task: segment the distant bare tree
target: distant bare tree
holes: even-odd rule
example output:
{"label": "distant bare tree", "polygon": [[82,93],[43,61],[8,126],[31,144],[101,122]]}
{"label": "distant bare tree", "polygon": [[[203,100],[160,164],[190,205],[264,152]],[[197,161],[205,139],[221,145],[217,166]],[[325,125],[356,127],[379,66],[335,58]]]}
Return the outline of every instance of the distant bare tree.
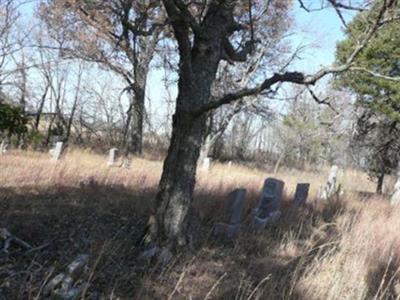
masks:
{"label": "distant bare tree", "polygon": [[[124,90],[129,92],[131,97],[124,128],[124,145],[128,151],[137,154],[142,154],[143,127],[145,108],[145,91],[149,67],[162,31],[164,20],[163,14],[158,1],[142,1],[124,0],[112,1],[98,0],[92,1],[56,0],[48,0],[43,2],[40,8],[40,13],[43,19],[48,23],[50,31],[59,42],[60,51],[63,57],[74,57],[97,63],[121,76],[128,86]],[[130,130],[130,143],[128,143],[128,134]]]}

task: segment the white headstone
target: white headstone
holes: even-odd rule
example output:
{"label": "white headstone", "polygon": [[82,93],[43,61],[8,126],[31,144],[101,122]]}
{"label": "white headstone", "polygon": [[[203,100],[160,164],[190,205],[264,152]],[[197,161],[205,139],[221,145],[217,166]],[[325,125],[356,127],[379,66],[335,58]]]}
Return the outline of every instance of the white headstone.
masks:
{"label": "white headstone", "polygon": [[54,149],[50,150],[52,155],[52,159],[55,161],[59,160],[59,159],[61,155],[63,146],[63,142],[57,142]]}
{"label": "white headstone", "polygon": [[206,172],[208,172],[210,170],[211,166],[211,158],[209,157],[207,157],[203,159],[202,165],[202,169]]}
{"label": "white headstone", "polygon": [[222,235],[228,238],[232,238],[236,237],[239,233],[241,222],[242,211],[244,206],[246,194],[246,189],[242,188],[240,189],[236,189],[228,195],[226,203],[225,202],[224,217],[223,222],[215,225],[214,230],[214,234],[220,236]]}
{"label": "white headstone", "polygon": [[254,229],[259,230],[263,229],[269,223],[275,221],[279,218],[281,214],[280,210],[280,206],[283,193],[284,183],[283,181],[273,178],[267,178],[264,183],[263,189],[256,208],[254,213],[253,224]]}
{"label": "white headstone", "polygon": [[2,140],[1,144],[0,145],[0,155],[2,155],[6,153],[7,149],[7,145],[5,140]]}
{"label": "white headstone", "polygon": [[309,183],[300,183],[298,184],[297,184],[295,193],[294,198],[294,202],[296,206],[300,206],[304,205],[308,197],[310,185]]}
{"label": "white headstone", "polygon": [[115,165],[116,161],[116,155],[118,150],[117,148],[113,148],[109,150],[109,158],[107,164],[108,166],[112,166]]}
{"label": "white headstone", "polygon": [[337,193],[339,189],[337,176],[338,178],[338,167],[334,164],[331,168],[329,175],[328,180],[325,186],[321,187],[320,192],[319,198],[324,201],[328,200]]}
{"label": "white headstone", "polygon": [[396,205],[400,204],[400,162],[398,168],[397,173],[397,177],[396,182],[394,186],[394,191],[392,195],[391,196],[390,201],[391,205]]}

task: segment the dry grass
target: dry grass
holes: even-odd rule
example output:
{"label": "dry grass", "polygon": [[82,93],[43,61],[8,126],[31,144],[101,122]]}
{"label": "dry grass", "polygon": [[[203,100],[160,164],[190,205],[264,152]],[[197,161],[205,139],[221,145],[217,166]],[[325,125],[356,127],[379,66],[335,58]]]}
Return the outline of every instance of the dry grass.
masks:
{"label": "dry grass", "polygon": [[[286,184],[286,193],[281,220],[257,235],[244,229],[237,241],[216,241],[210,238],[212,227],[221,213],[225,196],[232,189],[240,186],[249,189],[245,224],[250,223],[249,216],[265,178],[272,174],[239,166],[215,165],[208,175],[199,171],[195,199],[196,214],[195,219],[196,237],[195,248],[177,255],[168,266],[149,264],[138,259],[140,250],[137,246],[152,204],[161,170],[161,162],[134,158],[131,170],[106,167],[106,157],[83,151],[70,151],[57,163],[50,161],[48,154],[28,152],[12,152],[0,157],[0,227],[6,227],[15,234],[36,246],[51,242],[49,246],[29,255],[15,249],[9,254],[0,253],[0,299],[38,299],[42,297],[40,289],[51,271],[60,272],[78,253],[90,253],[90,267],[81,278],[91,282],[88,292],[89,298],[95,296],[95,292],[107,299],[394,299],[400,297],[400,209],[390,207],[383,199],[364,200],[357,192],[373,192],[374,184],[369,182],[365,174],[350,169],[345,172],[342,180],[346,193],[343,199],[335,203],[323,204],[314,201],[317,190],[327,176],[328,170],[319,174],[295,171],[277,174]],[[306,207],[298,209],[292,206],[291,198],[297,182],[311,182],[311,199]],[[82,182],[93,183],[82,186]]]}

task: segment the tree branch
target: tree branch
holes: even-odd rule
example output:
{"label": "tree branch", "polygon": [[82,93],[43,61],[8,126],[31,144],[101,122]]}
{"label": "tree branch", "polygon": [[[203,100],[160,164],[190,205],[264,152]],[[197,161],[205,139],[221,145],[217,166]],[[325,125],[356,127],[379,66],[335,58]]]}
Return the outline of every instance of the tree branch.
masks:
{"label": "tree branch", "polygon": [[190,26],[193,31],[193,32],[198,33],[200,32],[200,25],[189,10],[187,6],[180,0],[174,0],[175,4],[180,11],[182,16]]}
{"label": "tree branch", "polygon": [[230,93],[215,101],[210,102],[202,106],[191,111],[195,115],[200,115],[210,110],[218,108],[219,106],[231,103],[245,97],[257,95],[266,90],[270,89],[274,84],[285,82],[306,85],[314,85],[319,80],[329,74],[341,73],[349,70],[353,67],[353,63],[358,54],[364,49],[369,41],[378,29],[383,25],[393,20],[392,18],[384,18],[386,10],[392,7],[394,0],[390,0],[390,3],[383,2],[373,23],[366,30],[362,37],[358,42],[353,51],[349,56],[344,64],[338,66],[334,65],[330,67],[323,68],[314,74],[310,75],[306,75],[301,72],[295,72],[276,73],[262,82],[261,84],[253,88],[245,88],[234,93]]}
{"label": "tree branch", "polygon": [[316,102],[319,104],[327,105],[330,109],[338,115],[339,113],[332,105],[328,100],[329,100],[329,97],[326,98],[322,100],[318,98],[318,96],[311,90],[309,86],[306,86],[307,89],[311,96],[314,100]]}
{"label": "tree branch", "polygon": [[400,82],[400,77],[392,77],[385,75],[374,72],[365,68],[359,67],[351,67],[350,70],[354,71],[358,71],[367,73],[375,77],[382,79],[396,82]]}
{"label": "tree branch", "polygon": [[240,51],[235,50],[233,46],[230,41],[226,39],[224,46],[226,57],[223,57],[224,59],[227,58],[228,61],[239,62],[243,62],[247,61],[247,56],[252,53],[252,52],[254,48],[254,42],[252,41],[247,41],[244,46]]}
{"label": "tree branch", "polygon": [[175,37],[178,43],[181,63],[181,67],[183,70],[184,74],[190,74],[191,70],[191,42],[189,36],[189,25],[186,18],[183,15],[180,9],[176,6],[176,2],[181,0],[163,0],[163,3],[166,10],[172,26],[174,30]]}

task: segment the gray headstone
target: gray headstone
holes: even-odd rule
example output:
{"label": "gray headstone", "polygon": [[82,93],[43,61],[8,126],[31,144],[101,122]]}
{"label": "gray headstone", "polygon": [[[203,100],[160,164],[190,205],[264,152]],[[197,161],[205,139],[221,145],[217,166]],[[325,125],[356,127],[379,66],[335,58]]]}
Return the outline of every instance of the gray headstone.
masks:
{"label": "gray headstone", "polygon": [[300,183],[298,184],[297,184],[295,193],[294,198],[294,202],[296,206],[300,206],[304,205],[308,197],[310,185],[309,183]]}
{"label": "gray headstone", "polygon": [[279,218],[280,214],[280,207],[283,193],[284,183],[283,181],[273,178],[267,178],[264,183],[263,189],[256,208],[255,210],[253,222],[254,228],[257,230],[262,229],[270,222],[274,221]]}
{"label": "gray headstone", "polygon": [[224,223],[235,224],[240,224],[241,220],[242,212],[244,206],[246,194],[246,189],[242,188],[238,189],[236,189],[229,194],[226,202],[225,209]]}
{"label": "gray headstone", "polygon": [[53,148],[51,153],[52,155],[52,159],[55,161],[59,160],[59,159],[61,155],[63,146],[63,142],[57,142],[54,149]]}
{"label": "gray headstone", "polygon": [[109,158],[107,164],[109,166],[113,166],[116,162],[116,157],[118,149],[117,148],[113,148],[109,150]]}
{"label": "gray headstone", "polygon": [[264,183],[262,193],[257,206],[258,216],[262,217],[266,217],[272,212],[280,209],[281,200],[283,194],[284,182],[278,179],[272,178],[267,178]]}
{"label": "gray headstone", "polygon": [[246,193],[246,188],[235,189],[235,190],[229,194],[227,200],[225,204],[223,222],[215,225],[214,232],[215,235],[223,235],[228,238],[233,238],[237,236],[239,232],[241,224],[242,213],[245,201]]}
{"label": "gray headstone", "polygon": [[328,200],[337,193],[339,188],[337,180],[338,174],[338,167],[334,164],[331,168],[329,175],[328,180],[325,185],[320,188],[319,195],[320,200],[326,201]]}

